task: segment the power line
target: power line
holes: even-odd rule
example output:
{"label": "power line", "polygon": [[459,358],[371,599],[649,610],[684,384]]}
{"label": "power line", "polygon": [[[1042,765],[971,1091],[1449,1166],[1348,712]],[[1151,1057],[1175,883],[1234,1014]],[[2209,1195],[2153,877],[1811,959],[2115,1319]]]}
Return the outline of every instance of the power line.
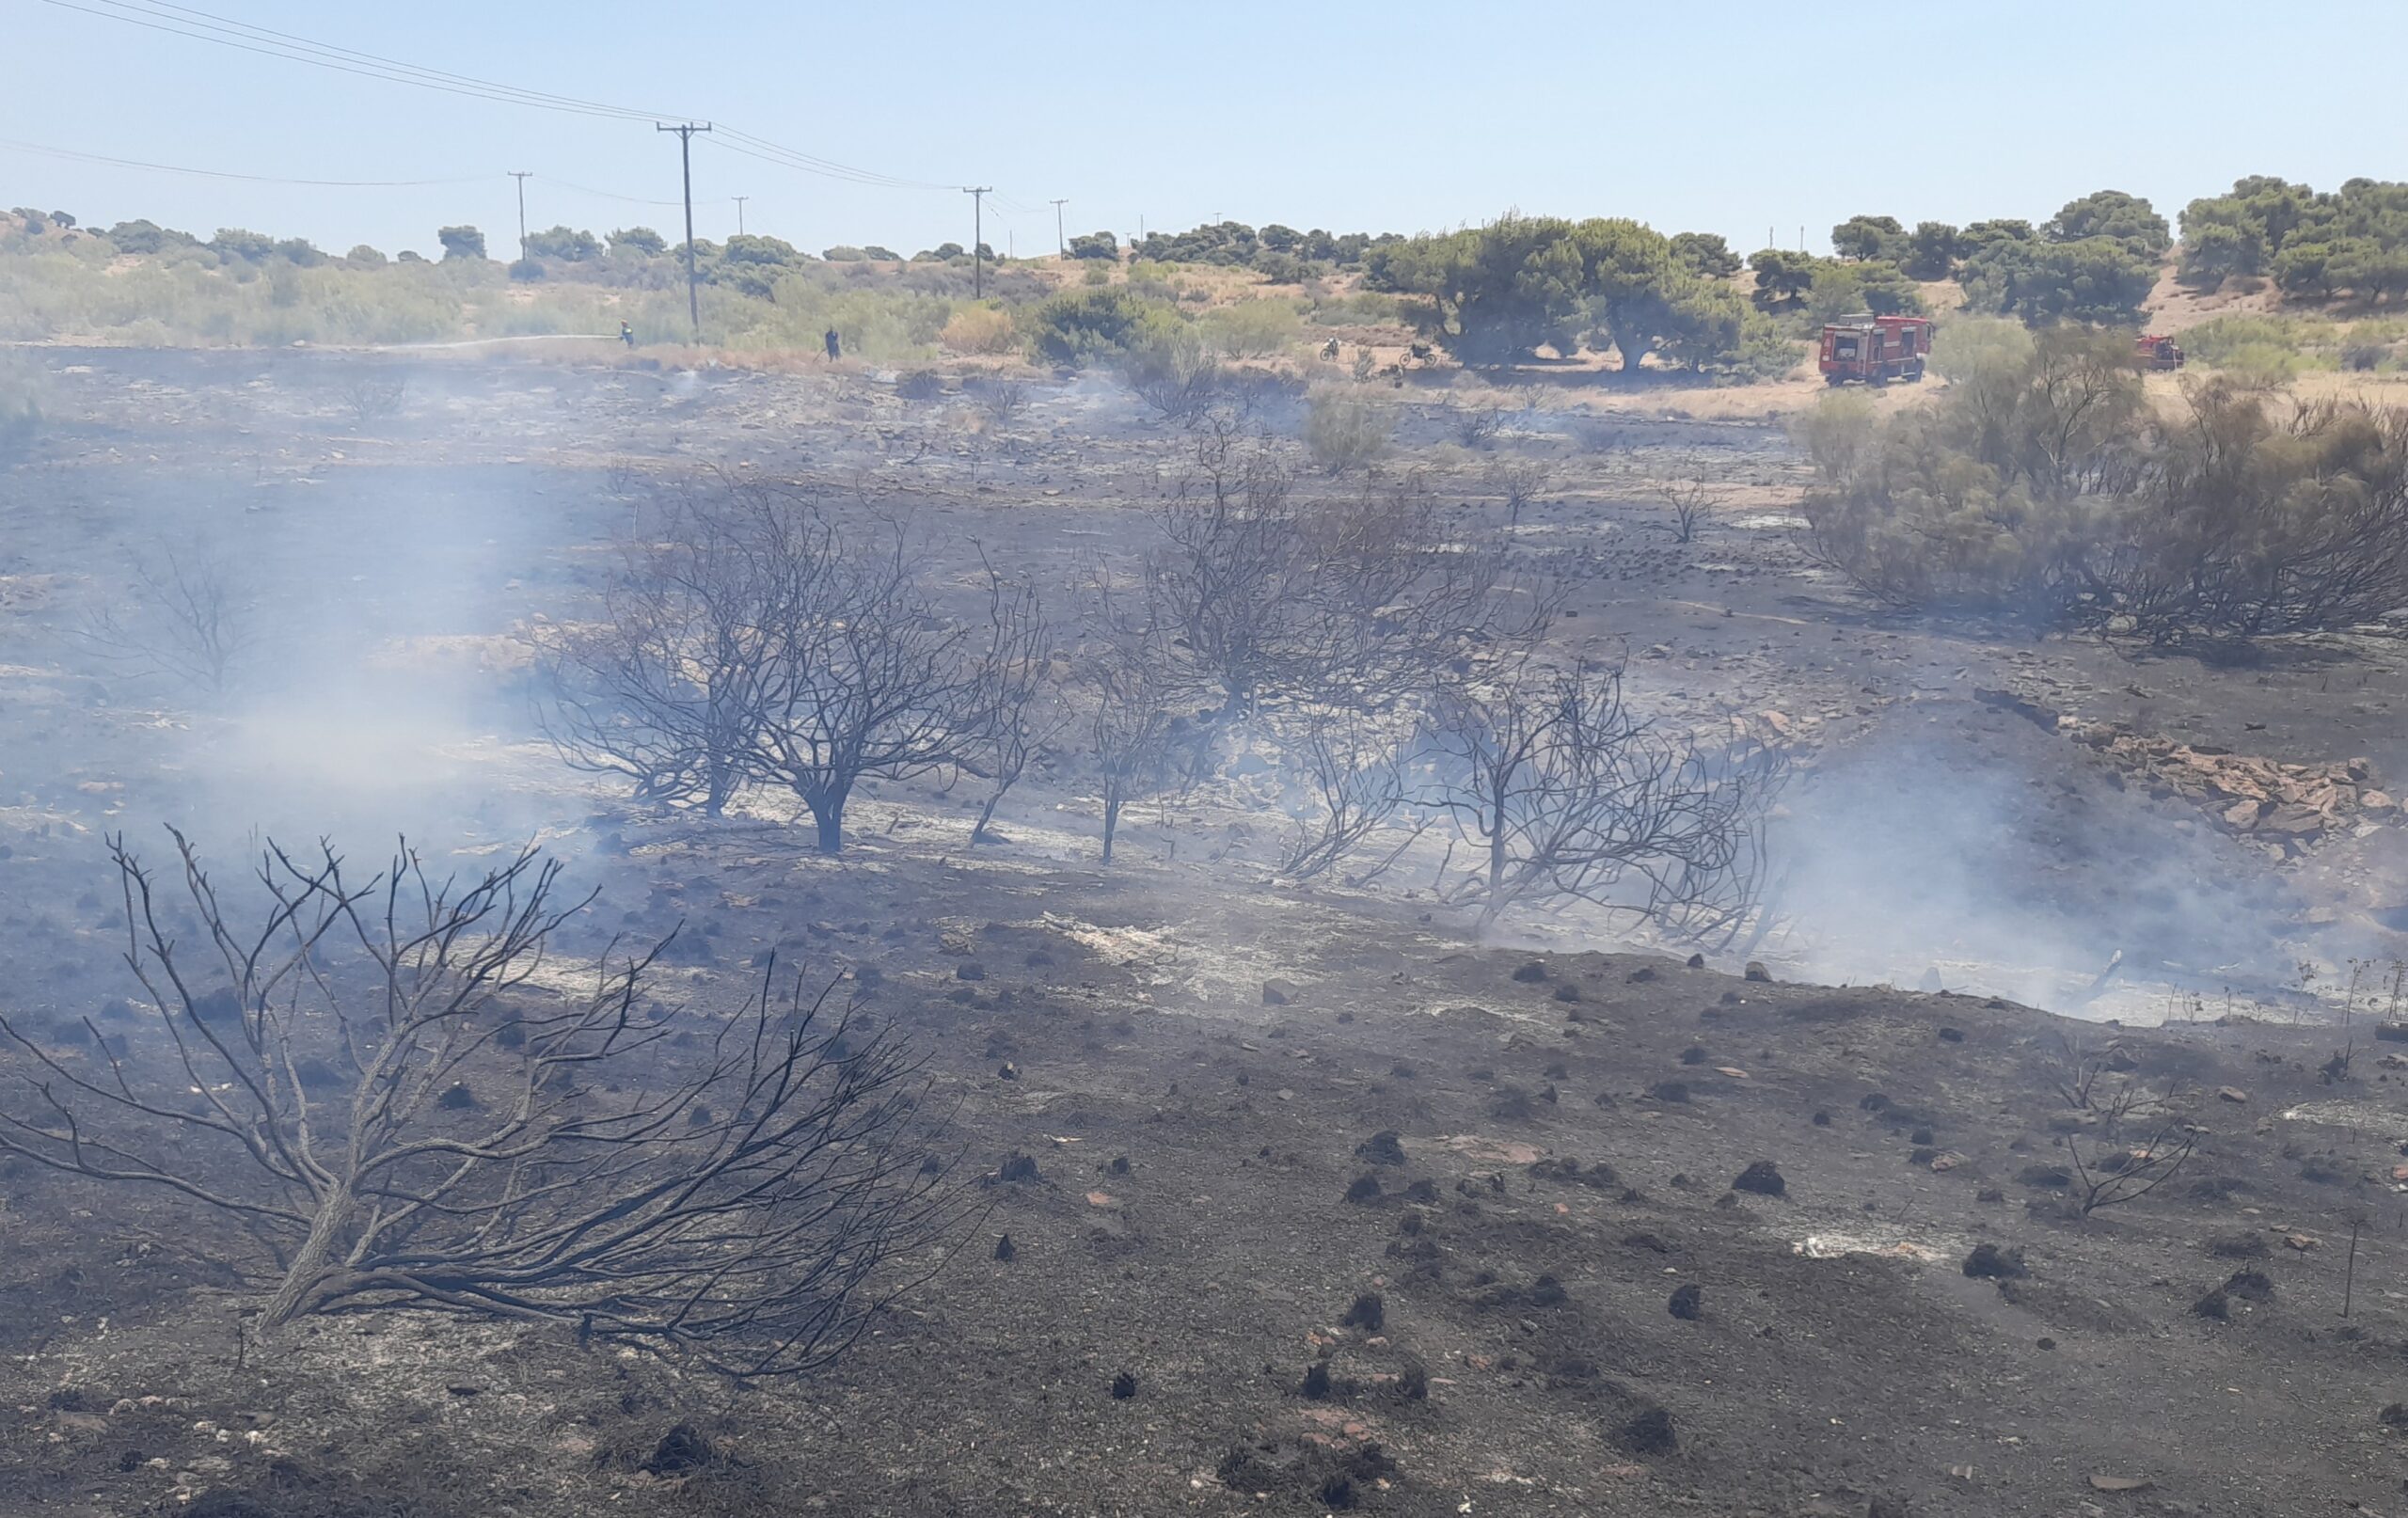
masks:
{"label": "power line", "polygon": [[438,186],[487,182],[497,176],[491,173],[452,178],[400,181],[322,180],[250,174],[154,163],[8,139],[0,139],[0,148],[69,160],[129,168],[241,182],[312,187],[381,188]]}
{"label": "power line", "polygon": [[650,114],[624,107],[558,96],[403,63],[255,26],[178,6],[144,4],[132,0],[96,0],[89,5],[71,0],[42,0],[55,7],[246,52],[454,94],[593,116],[642,119]]}
{"label": "power line", "polygon": [[[635,197],[584,185],[543,175],[549,186],[633,205],[668,209],[677,208],[684,204],[683,199],[663,199]],[[710,205],[723,203],[733,197],[699,199],[698,204]]]}
{"label": "power line", "polygon": [[[640,109],[532,89],[408,63],[241,22],[165,0],[42,0],[54,7],[181,37],[355,75],[483,100],[565,113],[634,121],[678,118],[687,113]],[[887,175],[826,159],[721,125],[728,139],[720,146],[804,172],[875,187],[940,191],[953,186]]]}

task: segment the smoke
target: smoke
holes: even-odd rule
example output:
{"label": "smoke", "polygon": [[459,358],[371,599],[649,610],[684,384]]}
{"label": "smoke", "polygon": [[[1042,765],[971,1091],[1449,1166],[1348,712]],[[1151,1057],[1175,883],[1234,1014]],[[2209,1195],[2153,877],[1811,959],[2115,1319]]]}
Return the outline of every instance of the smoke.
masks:
{"label": "smoke", "polygon": [[1886,727],[1798,777],[1772,839],[1780,882],[1775,906],[1788,920],[1778,948],[1798,974],[1829,982],[1879,982],[2001,996],[2065,1013],[2162,1016],[2169,988],[2273,990],[2288,979],[2291,957],[2283,933],[2303,907],[2267,862],[2178,799],[2158,801],[2131,789],[2080,750],[2016,717],[1970,703],[1908,707]]}

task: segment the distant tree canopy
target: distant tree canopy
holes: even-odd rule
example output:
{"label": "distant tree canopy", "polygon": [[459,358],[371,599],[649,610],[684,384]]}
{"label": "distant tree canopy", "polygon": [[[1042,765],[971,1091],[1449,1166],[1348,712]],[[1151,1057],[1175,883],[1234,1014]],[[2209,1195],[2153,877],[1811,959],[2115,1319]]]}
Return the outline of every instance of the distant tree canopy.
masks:
{"label": "distant tree canopy", "polygon": [[1899,262],[1907,254],[1909,239],[1906,230],[1896,217],[1858,215],[1835,226],[1830,232],[1834,254],[1841,259]]}
{"label": "distant tree canopy", "polygon": [[2179,277],[2186,285],[2211,290],[2228,277],[2268,275],[2289,294],[2325,299],[2345,292],[2369,303],[2408,292],[2408,184],[2360,178],[2346,182],[2337,192],[2320,192],[2275,178],[2258,176],[2238,181],[2229,195],[2195,199],[2182,212],[2183,247]]}
{"label": "distant tree canopy", "polygon": [[1291,272],[1300,263],[1319,263],[1348,267],[1361,264],[1370,250],[1402,243],[1401,234],[1333,234],[1318,228],[1306,232],[1275,224],[1259,229],[1237,221],[1224,221],[1173,233],[1155,233],[1131,242],[1131,252],[1136,258],[1160,261],[1205,263]]}
{"label": "distant tree canopy", "polygon": [[614,229],[608,234],[609,246],[612,253],[627,253],[650,257],[661,255],[667,250],[667,244],[663,235],[652,229],[639,226],[634,228]]}
{"label": "distant tree canopy", "polygon": [[[785,273],[811,261],[812,257],[781,239],[756,234],[738,234],[728,239],[724,245],[711,250],[703,271],[703,277],[710,283],[731,287],[755,298],[774,299],[777,282]],[[829,251],[849,253],[855,262],[866,259],[866,250],[840,248]],[[698,245],[698,261],[703,256]]]}
{"label": "distant tree canopy", "polygon": [[1072,237],[1068,241],[1068,255],[1072,259],[1117,261],[1119,254],[1119,245],[1116,235],[1107,229]]}
{"label": "distant tree canopy", "polygon": [[[2021,220],[1985,220],[1960,229],[1945,222],[1925,221],[1909,230],[1893,216],[1856,215],[1831,229],[1834,255],[1852,265],[1889,266],[1899,280],[1935,281],[1955,277],[1964,287],[1970,310],[2016,316],[2036,326],[2067,321],[2105,324],[2135,324],[2155,280],[2158,261],[2172,245],[2171,229],[2147,199],[2116,190],[2101,190],[2067,202],[2040,229]],[[1802,305],[1815,285],[1804,255],[1767,250],[1758,264],[1758,303],[1773,309]],[[1860,309],[1920,309],[1899,303],[1889,276],[1869,281],[1875,292]],[[1845,288],[1826,275],[1822,289]],[[1819,314],[1827,308],[1819,294],[1814,303]]]}
{"label": "distant tree canopy", "polygon": [[946,241],[933,249],[924,250],[914,255],[911,261],[948,261],[954,259],[968,257],[968,251],[961,244]]}
{"label": "distant tree canopy", "polygon": [[220,228],[206,245],[222,257],[255,263],[263,262],[275,253],[277,240],[266,234],[241,229]]}
{"label": "distant tree canopy", "polygon": [[2123,239],[2094,236],[2067,242],[1999,238],[1966,258],[1956,276],[1965,292],[1967,310],[2018,317],[2030,325],[2040,326],[2067,322],[2101,325],[2133,326],[2143,323],[2144,307],[2158,279],[2158,261]]}
{"label": "distant tree canopy", "polygon": [[1731,249],[1722,234],[1684,232],[1674,235],[1670,241],[1671,251],[1675,261],[1694,274],[1708,279],[1726,279],[1742,269],[1744,261]]}
{"label": "distant tree canopy", "polygon": [[[1884,261],[1817,258],[1802,252],[1767,247],[1754,254],[1750,261],[1755,273],[1754,303],[1765,311],[1805,311],[1812,322],[1822,323],[1855,314],[1920,314],[1926,308],[1920,289],[1895,263]],[[1901,239],[1890,239],[1881,245],[1899,248],[1907,246]],[[1883,218],[1857,218],[1861,221],[1887,220]]]}
{"label": "distant tree canopy", "polygon": [[470,224],[440,228],[436,235],[446,260],[482,260],[487,257],[485,237],[480,229]]}
{"label": "distant tree canopy", "polygon": [[1815,266],[1819,261],[1803,252],[1768,247],[1752,254],[1748,261],[1755,276],[1754,302],[1761,309],[1789,308],[1802,305],[1813,286]]}
{"label": "distant tree canopy", "polygon": [[2154,256],[2162,255],[2172,245],[2171,229],[2147,199],[2115,190],[2101,190],[2067,203],[2041,229],[2042,238],[2052,243],[2076,243],[2096,237],[2107,237],[2130,245],[2135,252]]}
{"label": "distant tree canopy", "polygon": [[120,222],[110,228],[104,235],[109,243],[121,254],[137,255],[155,255],[170,247],[198,245],[198,240],[190,233],[165,228],[146,219]]}
{"label": "distant tree canopy", "polygon": [[1957,262],[1969,250],[1968,241],[1954,225],[1934,221],[1920,222],[1908,236],[1906,253],[1898,261],[1907,277],[1923,282],[1949,279]]}
{"label": "distant tree canopy", "polygon": [[551,259],[571,262],[580,262],[598,258],[602,252],[601,243],[589,231],[556,225],[552,228],[528,234],[525,244],[525,255],[531,259]]}
{"label": "distant tree canopy", "polygon": [[[1732,369],[1746,363],[1750,340],[1764,341],[1742,298],[1720,281],[1704,277],[1674,254],[1672,241],[1637,222],[1622,219],[1569,220],[1510,214],[1484,227],[1401,242],[1385,251],[1380,284],[1420,299],[1421,328],[1465,364],[1494,366],[1531,359],[1542,345],[1568,357],[1584,346],[1616,349],[1625,372],[1636,372],[1649,356],[1659,354],[1670,363],[1701,370]],[[1771,354],[1759,346],[1758,356],[1769,363]]]}

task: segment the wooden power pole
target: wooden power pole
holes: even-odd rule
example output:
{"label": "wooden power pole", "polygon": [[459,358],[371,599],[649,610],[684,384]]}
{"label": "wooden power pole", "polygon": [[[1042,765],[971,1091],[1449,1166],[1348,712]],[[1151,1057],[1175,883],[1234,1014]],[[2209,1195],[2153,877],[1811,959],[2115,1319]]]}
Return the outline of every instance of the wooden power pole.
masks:
{"label": "wooden power pole", "polygon": [[516,182],[518,212],[518,244],[521,262],[527,259],[527,236],[524,182],[527,178],[531,177],[531,171],[509,171]]}
{"label": "wooden power pole", "polygon": [[657,124],[657,132],[674,132],[681,137],[681,166],[683,180],[686,237],[685,249],[689,298],[689,319],[695,340],[700,338],[698,283],[691,194],[690,138],[697,132],[707,133],[712,129],[708,124],[697,125],[689,123],[669,126]]}
{"label": "wooden power pole", "polygon": [[991,192],[992,187],[963,187],[963,193],[971,194],[974,198],[974,299],[983,298],[983,195]]}

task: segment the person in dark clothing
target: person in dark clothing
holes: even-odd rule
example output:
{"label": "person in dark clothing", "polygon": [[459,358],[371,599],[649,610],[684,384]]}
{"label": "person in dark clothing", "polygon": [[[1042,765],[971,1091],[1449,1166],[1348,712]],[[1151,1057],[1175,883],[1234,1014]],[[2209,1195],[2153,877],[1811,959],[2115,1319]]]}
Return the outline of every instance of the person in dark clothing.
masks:
{"label": "person in dark clothing", "polygon": [[620,324],[620,339],[626,346],[631,350],[635,345],[635,340],[631,325],[624,319]]}
{"label": "person in dark clothing", "polygon": [[826,331],[824,338],[825,348],[828,358],[832,361],[841,359],[841,348],[839,335],[836,329],[832,326]]}

